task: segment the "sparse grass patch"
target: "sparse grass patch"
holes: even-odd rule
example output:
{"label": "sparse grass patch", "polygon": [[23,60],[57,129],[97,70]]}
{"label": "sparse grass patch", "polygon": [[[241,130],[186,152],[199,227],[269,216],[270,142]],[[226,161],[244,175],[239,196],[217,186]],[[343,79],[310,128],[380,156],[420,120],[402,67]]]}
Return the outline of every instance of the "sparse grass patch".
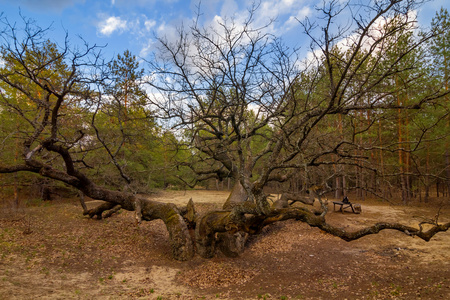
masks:
{"label": "sparse grass patch", "polygon": [[378,290],[373,289],[373,290],[370,291],[369,294],[371,297],[378,298],[378,297],[380,293]]}
{"label": "sparse grass patch", "polygon": [[402,292],[402,287],[398,285],[396,285],[392,283],[390,284],[391,288],[390,294],[393,296],[400,296],[401,290]]}
{"label": "sparse grass patch", "polygon": [[49,273],[50,273],[48,268],[46,267],[42,267],[40,271],[42,274],[49,275]]}

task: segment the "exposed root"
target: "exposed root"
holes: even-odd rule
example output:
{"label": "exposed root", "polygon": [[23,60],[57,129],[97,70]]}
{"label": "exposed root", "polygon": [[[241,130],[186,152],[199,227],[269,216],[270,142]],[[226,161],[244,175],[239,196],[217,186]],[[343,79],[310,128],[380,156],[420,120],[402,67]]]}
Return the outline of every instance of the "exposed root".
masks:
{"label": "exposed root", "polygon": [[[90,219],[96,217],[97,219],[101,219],[104,217],[110,217],[112,214],[120,209],[120,205],[115,204],[115,203],[106,202],[94,208],[87,210],[83,211],[83,215],[89,215]],[[105,213],[105,216],[102,216],[103,212],[107,211],[109,210],[113,210],[113,212],[111,213]],[[118,205],[118,209],[116,208]]]}

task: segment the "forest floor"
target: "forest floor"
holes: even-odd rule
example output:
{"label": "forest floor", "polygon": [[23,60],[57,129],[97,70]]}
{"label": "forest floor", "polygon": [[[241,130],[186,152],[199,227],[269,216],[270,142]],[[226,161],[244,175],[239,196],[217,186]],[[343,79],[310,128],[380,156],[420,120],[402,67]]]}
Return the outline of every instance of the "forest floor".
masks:
{"label": "forest floor", "polygon": [[[30,203],[13,212],[4,206],[0,212],[0,299],[450,299],[450,232],[439,233],[429,243],[402,233],[389,230],[351,242],[346,242],[300,222],[286,221],[266,227],[262,234],[250,238],[245,252],[239,258],[227,258],[220,254],[211,259],[203,259],[198,256],[187,262],[176,261],[171,258],[167,232],[163,223],[159,220],[136,225],[132,213],[123,211],[108,219],[96,220],[84,217],[77,199],[61,199],[51,201]],[[333,212],[332,203],[327,217],[329,223],[349,229],[356,229],[382,221],[396,221],[411,225],[421,222],[419,216],[433,218],[438,210],[438,205],[392,206],[383,201],[362,200],[362,214]],[[153,199],[184,205],[192,197],[199,211],[219,208],[229,192],[205,191],[159,192]],[[450,209],[449,205],[440,211],[441,221],[450,221]],[[94,206],[99,201],[90,201],[87,205]]]}

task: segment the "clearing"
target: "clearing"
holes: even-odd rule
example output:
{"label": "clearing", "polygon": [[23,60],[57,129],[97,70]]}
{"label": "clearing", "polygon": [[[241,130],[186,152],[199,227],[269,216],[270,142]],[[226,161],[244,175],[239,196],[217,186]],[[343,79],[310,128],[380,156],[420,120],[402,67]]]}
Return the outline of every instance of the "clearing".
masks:
{"label": "clearing", "polygon": [[[240,257],[232,259],[219,254],[213,259],[203,259],[198,256],[187,262],[178,262],[171,259],[167,232],[162,221],[145,222],[136,227],[132,212],[122,211],[109,219],[95,220],[82,216],[82,210],[76,199],[61,199],[34,204],[13,212],[3,207],[0,216],[0,299],[295,299],[450,299],[450,232],[439,233],[428,243],[399,232],[389,230],[348,243],[301,222],[291,221],[280,222],[266,228],[263,233],[250,239],[245,251]],[[385,202],[362,200],[362,214],[333,212],[333,205],[330,200],[328,222],[347,228],[354,229],[375,223],[380,220],[401,222],[412,225],[422,221],[418,216],[433,218],[438,210],[436,205],[392,206]],[[226,191],[163,191],[151,198],[183,205],[192,197],[199,212],[220,207],[228,195]],[[450,220],[450,210],[448,206],[440,212],[441,222]],[[98,201],[89,201],[88,205],[95,206]]]}

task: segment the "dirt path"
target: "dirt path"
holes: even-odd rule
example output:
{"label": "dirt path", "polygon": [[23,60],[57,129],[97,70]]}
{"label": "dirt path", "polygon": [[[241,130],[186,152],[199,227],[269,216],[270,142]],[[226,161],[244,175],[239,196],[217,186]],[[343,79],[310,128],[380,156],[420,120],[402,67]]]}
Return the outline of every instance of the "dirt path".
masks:
{"label": "dirt path", "polygon": [[[1,212],[0,217],[0,299],[391,299],[450,299],[450,233],[440,233],[429,243],[398,232],[388,231],[348,243],[299,222],[291,221],[282,222],[266,228],[262,234],[251,238],[243,255],[235,259],[227,258],[219,254],[208,261],[197,256],[189,262],[178,262],[171,259],[167,233],[161,221],[146,222],[137,228],[131,213],[124,212],[105,220],[93,220],[83,217],[78,202],[69,200],[49,202],[15,213]],[[433,217],[437,210],[431,207],[392,207],[379,202],[362,202],[363,213],[359,215],[329,212],[329,222],[350,229],[355,229],[383,220],[417,224],[419,216]],[[195,191],[158,193],[157,200],[185,204],[192,197],[200,211],[220,206],[227,197],[227,192]],[[450,215],[448,208],[440,214],[448,220]]]}

